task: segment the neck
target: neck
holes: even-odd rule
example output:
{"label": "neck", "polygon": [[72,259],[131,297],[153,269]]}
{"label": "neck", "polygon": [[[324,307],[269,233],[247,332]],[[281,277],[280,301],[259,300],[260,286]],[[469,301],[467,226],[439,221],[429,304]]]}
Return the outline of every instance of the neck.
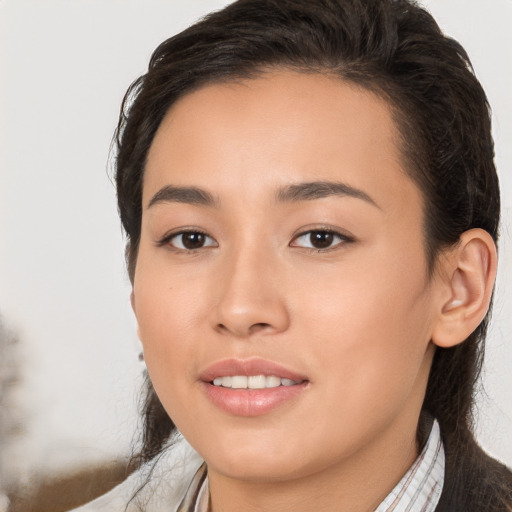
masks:
{"label": "neck", "polygon": [[416,440],[417,416],[391,426],[374,441],[337,464],[311,474],[304,475],[299,478],[276,481],[260,481],[240,480],[216,472],[213,468],[209,468],[209,479],[211,502],[211,512],[233,512],[241,510],[248,512],[311,512],[331,512],[335,511],[368,512],[375,510],[408,470],[418,455],[418,448]]}

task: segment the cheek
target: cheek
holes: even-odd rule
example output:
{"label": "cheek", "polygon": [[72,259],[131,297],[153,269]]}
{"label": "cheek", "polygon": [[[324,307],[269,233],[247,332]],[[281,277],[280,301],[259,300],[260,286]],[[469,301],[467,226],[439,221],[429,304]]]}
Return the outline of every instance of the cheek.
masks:
{"label": "cheek", "polygon": [[178,295],[167,287],[143,285],[139,287],[136,299],[138,308],[137,315],[141,340],[143,345],[146,367],[155,391],[162,405],[179,429],[193,436],[197,425],[201,425],[202,417],[198,409],[190,406],[190,396],[197,371],[196,362],[201,356],[202,346],[193,343],[194,338],[191,319],[199,315],[196,303],[190,302],[182,295]]}
{"label": "cheek", "polygon": [[[355,257],[336,266],[332,266],[321,273],[311,273],[311,277],[304,275],[298,282],[295,293],[301,316],[307,316],[312,325],[332,330],[331,335],[337,338],[351,331],[359,331],[361,336],[366,332],[373,335],[366,342],[378,342],[378,338],[384,337],[389,333],[401,332],[404,336],[409,329],[424,326],[429,307],[427,280],[422,258],[416,258],[406,254],[401,256],[389,251],[372,250],[370,257]],[[382,336],[373,336],[377,331]]]}
{"label": "cheek", "polygon": [[154,249],[147,244],[141,244],[134,281],[134,308],[142,337],[142,342],[149,344],[148,348],[161,345],[162,351],[174,337],[184,335],[186,330],[191,327],[192,319],[197,319],[201,311],[203,294],[198,293],[198,288],[201,284],[192,271],[186,267],[176,268],[170,271],[168,259],[164,251],[160,249]]}
{"label": "cheek", "polygon": [[164,403],[168,400],[167,395],[171,396],[170,389],[180,384],[184,373],[192,374],[195,369],[194,362],[202,349],[191,341],[198,337],[196,331],[198,323],[206,324],[204,294],[200,294],[194,285],[195,281],[180,277],[180,273],[170,274],[158,263],[158,259],[152,259],[150,264],[146,264],[147,258],[143,251],[140,252],[134,284],[134,307],[139,329],[139,333],[144,350],[145,361],[155,389]]}
{"label": "cheek", "polygon": [[301,317],[306,319],[302,325],[308,332],[320,362],[329,366],[331,374],[337,376],[340,387],[347,390],[347,401],[354,397],[354,402],[374,404],[381,397],[407,393],[413,385],[422,365],[430,339],[431,324],[429,293],[426,281],[422,253],[418,253],[417,258],[410,257],[410,252],[400,256],[396,252],[376,250],[366,262],[363,258],[318,280],[306,284],[299,296],[308,298],[303,302]]}

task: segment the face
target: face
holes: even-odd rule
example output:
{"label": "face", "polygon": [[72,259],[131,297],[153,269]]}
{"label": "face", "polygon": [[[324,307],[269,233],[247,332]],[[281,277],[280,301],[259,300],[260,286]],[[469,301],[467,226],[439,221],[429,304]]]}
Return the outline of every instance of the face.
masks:
{"label": "face", "polygon": [[142,228],[132,299],[148,370],[160,400],[182,433],[209,464],[209,472],[246,479],[285,480],[339,467],[414,438],[432,355],[431,334],[434,323],[435,283],[428,280],[422,225],[422,195],[406,173],[397,144],[398,136],[388,105],[374,94],[330,77],[276,71],[248,81],[207,86],[180,99],[168,112],[150,148],[144,177]]}

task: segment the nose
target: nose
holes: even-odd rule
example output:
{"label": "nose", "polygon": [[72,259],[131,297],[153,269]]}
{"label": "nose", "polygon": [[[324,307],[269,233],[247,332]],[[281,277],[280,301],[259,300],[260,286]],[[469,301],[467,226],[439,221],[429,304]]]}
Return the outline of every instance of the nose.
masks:
{"label": "nose", "polygon": [[236,255],[223,263],[224,268],[218,275],[215,305],[211,315],[211,325],[218,332],[240,338],[247,338],[256,334],[260,335],[275,334],[285,331],[289,326],[289,312],[287,308],[282,277],[279,272],[276,260],[257,251],[252,251],[250,249]]}

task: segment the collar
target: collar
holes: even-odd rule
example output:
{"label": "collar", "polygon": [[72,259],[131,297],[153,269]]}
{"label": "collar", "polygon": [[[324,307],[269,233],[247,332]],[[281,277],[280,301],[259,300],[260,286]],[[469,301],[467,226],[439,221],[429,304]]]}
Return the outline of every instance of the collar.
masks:
{"label": "collar", "polygon": [[438,504],[444,482],[445,464],[445,455],[438,422],[434,420],[428,439],[421,453],[408,471],[374,512],[433,512]]}

